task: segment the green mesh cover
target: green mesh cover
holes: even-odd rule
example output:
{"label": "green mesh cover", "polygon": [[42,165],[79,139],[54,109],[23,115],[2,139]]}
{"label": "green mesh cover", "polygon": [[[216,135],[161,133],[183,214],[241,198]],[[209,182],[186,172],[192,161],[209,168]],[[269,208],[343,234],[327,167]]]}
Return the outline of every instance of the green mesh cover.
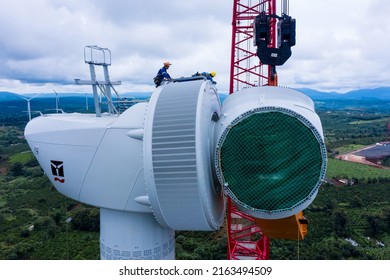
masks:
{"label": "green mesh cover", "polygon": [[302,203],[309,196],[318,189],[319,182],[323,177],[323,148],[313,132],[303,121],[292,115],[276,111],[258,112],[240,120],[235,125],[231,126],[224,139],[220,149],[220,164],[226,188],[232,199],[248,209],[269,212],[289,210],[293,207]]}

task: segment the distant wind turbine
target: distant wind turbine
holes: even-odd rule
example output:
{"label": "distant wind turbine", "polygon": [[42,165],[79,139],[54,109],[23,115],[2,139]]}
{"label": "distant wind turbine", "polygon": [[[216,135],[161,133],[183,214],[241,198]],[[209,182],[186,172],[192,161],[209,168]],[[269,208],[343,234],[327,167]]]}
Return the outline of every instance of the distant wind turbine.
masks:
{"label": "distant wind turbine", "polygon": [[57,92],[54,90],[53,91],[56,95],[56,112],[58,115],[59,107],[59,100]]}
{"label": "distant wind turbine", "polygon": [[42,94],[41,92],[40,94],[38,94],[32,97],[28,98],[27,98],[23,96],[19,96],[22,98],[26,100],[27,102],[27,111],[29,119],[30,122],[32,118],[31,117],[31,110],[30,101],[35,98]]}
{"label": "distant wind turbine", "polygon": [[86,93],[85,92],[85,96],[86,100],[85,98],[86,102],[86,111],[88,112],[89,109],[88,104],[88,94]]}

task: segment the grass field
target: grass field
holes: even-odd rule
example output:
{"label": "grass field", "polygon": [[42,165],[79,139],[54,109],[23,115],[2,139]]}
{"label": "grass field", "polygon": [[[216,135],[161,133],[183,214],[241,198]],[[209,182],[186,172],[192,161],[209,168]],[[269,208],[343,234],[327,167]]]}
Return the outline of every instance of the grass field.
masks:
{"label": "grass field", "polygon": [[390,178],[390,170],[386,169],[382,169],[362,164],[358,163],[350,162],[337,159],[329,158],[328,161],[328,166],[326,176],[328,178],[342,177],[343,178],[353,178],[362,179],[383,177],[384,178]]}
{"label": "grass field", "polygon": [[12,155],[9,159],[9,163],[14,163],[18,162],[24,164],[31,160],[33,157],[32,152],[28,151],[24,152],[23,152]]}
{"label": "grass field", "polygon": [[381,119],[365,120],[361,120],[350,122],[350,124],[355,125],[368,124],[381,122],[386,123],[388,119],[386,118],[379,118]]}
{"label": "grass field", "polygon": [[363,148],[367,146],[364,145],[352,144],[348,145],[346,145],[339,147],[336,149],[339,153],[339,154],[343,154],[358,150]]}

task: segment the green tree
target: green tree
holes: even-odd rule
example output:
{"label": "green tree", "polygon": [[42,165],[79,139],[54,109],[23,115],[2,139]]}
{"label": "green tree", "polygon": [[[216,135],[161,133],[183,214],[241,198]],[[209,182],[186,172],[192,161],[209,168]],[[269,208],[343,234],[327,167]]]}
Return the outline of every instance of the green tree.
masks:
{"label": "green tree", "polygon": [[100,227],[100,221],[99,210],[94,208],[90,209],[91,208],[85,208],[76,212],[71,222],[71,223],[75,229],[87,231],[99,231]]}
{"label": "green tree", "polygon": [[334,230],[337,236],[342,237],[346,237],[348,232],[347,231],[347,224],[348,222],[347,215],[344,210],[339,210],[334,213],[334,219],[333,217],[334,223]]}
{"label": "green tree", "polygon": [[383,224],[382,218],[377,215],[368,215],[367,218],[368,225],[367,234],[372,237],[378,237],[384,227],[384,222]]}
{"label": "green tree", "polygon": [[386,156],[388,157],[384,157],[382,161],[382,165],[386,166],[390,166],[390,156]]}
{"label": "green tree", "polygon": [[24,171],[23,164],[19,162],[16,162],[12,164],[10,168],[10,172],[13,176],[17,177],[15,176],[20,176],[24,175]]}
{"label": "green tree", "polygon": [[360,196],[356,195],[354,195],[352,202],[352,204],[351,205],[356,208],[359,208],[363,206],[363,201]]}
{"label": "green tree", "polygon": [[386,208],[384,211],[384,217],[383,221],[385,225],[387,231],[390,232],[390,208]]}
{"label": "green tree", "polygon": [[6,252],[7,258],[7,259],[14,260],[26,260],[30,259],[31,253],[32,253],[34,249],[33,244],[32,244],[24,242],[17,244],[11,248],[10,249],[10,250]]}

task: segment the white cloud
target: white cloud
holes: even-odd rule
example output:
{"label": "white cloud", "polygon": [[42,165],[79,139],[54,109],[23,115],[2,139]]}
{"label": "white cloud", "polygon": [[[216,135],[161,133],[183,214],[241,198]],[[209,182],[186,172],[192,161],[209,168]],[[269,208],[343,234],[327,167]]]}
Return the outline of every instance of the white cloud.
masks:
{"label": "white cloud", "polygon": [[[89,78],[88,66],[84,64],[83,47],[91,44],[109,48],[112,52],[111,80],[122,80],[124,85],[117,88],[121,93],[130,90],[153,90],[152,79],[164,60],[173,62],[170,72],[175,77],[190,75],[197,71],[216,71],[219,90],[227,92],[229,81],[232,7],[234,1],[178,0],[163,1],[95,0],[0,0],[3,10],[0,19],[0,89],[23,93],[40,91],[78,91],[78,87],[72,85],[74,78]],[[387,18],[390,11],[390,6],[383,0],[342,1],[334,0],[295,0],[290,2],[290,15],[297,19],[297,45],[292,48],[293,55],[285,65],[278,67],[279,81],[281,85],[296,87],[311,87],[315,89],[343,91],[365,87],[388,86],[390,43],[387,39],[390,29]]]}

